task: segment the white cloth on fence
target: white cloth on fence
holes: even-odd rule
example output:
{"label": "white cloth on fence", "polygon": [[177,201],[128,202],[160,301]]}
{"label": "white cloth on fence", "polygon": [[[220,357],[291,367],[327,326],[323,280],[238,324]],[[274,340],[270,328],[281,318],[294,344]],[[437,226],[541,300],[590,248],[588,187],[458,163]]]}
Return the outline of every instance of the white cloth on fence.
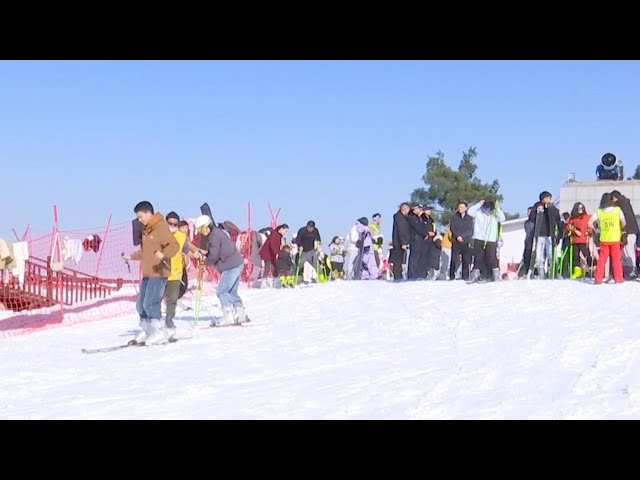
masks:
{"label": "white cloth on fence", "polygon": [[21,242],[17,242],[13,244],[14,252],[14,258],[16,263],[16,267],[12,271],[13,275],[18,278],[20,286],[24,285],[25,269],[25,262],[29,259],[29,255],[28,242],[23,241]]}
{"label": "white cloth on fence", "polygon": [[83,254],[83,246],[81,241],[76,239],[71,239],[66,235],[63,242],[64,247],[62,251],[63,259],[65,262],[73,259],[75,265],[79,265],[81,259]]}

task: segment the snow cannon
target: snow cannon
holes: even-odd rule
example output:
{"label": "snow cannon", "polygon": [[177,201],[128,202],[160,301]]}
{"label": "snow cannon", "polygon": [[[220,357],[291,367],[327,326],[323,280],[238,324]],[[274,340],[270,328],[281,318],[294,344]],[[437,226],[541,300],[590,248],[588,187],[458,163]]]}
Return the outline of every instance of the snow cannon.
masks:
{"label": "snow cannon", "polygon": [[622,166],[615,155],[611,153],[605,153],[600,160],[600,165],[597,166],[596,175],[598,180],[624,180],[624,170]]}

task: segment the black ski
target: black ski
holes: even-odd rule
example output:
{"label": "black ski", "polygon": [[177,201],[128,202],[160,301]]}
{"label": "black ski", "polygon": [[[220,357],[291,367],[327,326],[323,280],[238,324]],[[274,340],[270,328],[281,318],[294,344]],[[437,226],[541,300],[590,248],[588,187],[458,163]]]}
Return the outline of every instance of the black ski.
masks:
{"label": "black ski", "polygon": [[87,354],[98,353],[110,352],[127,348],[134,347],[148,347],[166,345],[171,343],[175,343],[179,340],[173,337],[163,342],[156,343],[149,345],[142,343],[131,343],[109,347],[100,348],[94,349],[82,349],[82,352]]}
{"label": "black ski", "polygon": [[536,213],[536,217],[533,236],[532,251],[529,268],[528,274],[530,279],[533,275],[537,255],[541,252],[537,252],[537,245],[540,232],[544,218],[544,211]]}
{"label": "black ski", "polygon": [[251,325],[247,325],[247,322],[243,323],[238,323],[222,324],[210,325],[210,328],[215,328],[234,327],[246,327]]}

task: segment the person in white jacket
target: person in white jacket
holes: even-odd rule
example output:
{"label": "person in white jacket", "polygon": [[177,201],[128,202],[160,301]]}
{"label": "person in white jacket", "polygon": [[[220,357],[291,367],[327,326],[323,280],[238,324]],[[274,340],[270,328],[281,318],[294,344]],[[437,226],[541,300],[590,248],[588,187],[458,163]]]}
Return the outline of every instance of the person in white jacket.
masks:
{"label": "person in white jacket", "polygon": [[505,216],[503,211],[501,210],[498,202],[488,201],[482,200],[470,208],[466,214],[474,218],[473,246],[474,252],[474,264],[470,279],[468,283],[474,283],[483,280],[489,280],[489,272],[491,272],[493,277],[493,281],[500,281],[500,272],[497,254],[497,247],[500,234],[500,222],[505,222]]}
{"label": "person in white jacket", "polygon": [[345,259],[345,278],[352,280],[354,272],[354,266],[358,256],[359,250],[356,244],[359,239],[359,234],[356,223],[352,227],[349,232],[347,236],[348,244],[347,253]]}

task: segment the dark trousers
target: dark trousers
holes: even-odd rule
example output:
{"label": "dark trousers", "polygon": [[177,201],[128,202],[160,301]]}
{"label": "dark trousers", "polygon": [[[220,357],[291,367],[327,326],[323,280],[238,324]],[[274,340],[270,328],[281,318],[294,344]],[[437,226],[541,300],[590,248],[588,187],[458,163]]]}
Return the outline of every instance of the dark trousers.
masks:
{"label": "dark trousers", "polygon": [[392,271],[394,280],[398,280],[402,279],[402,267],[404,260],[405,250],[399,245],[393,245],[393,249],[391,251],[389,261],[392,265]]}
{"label": "dark trousers", "polygon": [[273,276],[274,278],[278,277],[278,274],[277,263],[273,263],[269,260],[266,260],[265,263],[264,272],[262,276],[263,278],[267,278],[272,269],[273,269]]}
{"label": "dark trousers", "polygon": [[484,278],[489,278],[492,269],[499,268],[499,265],[497,257],[497,242],[484,242],[486,241],[476,239],[474,242],[474,269],[480,270],[481,273]]}
{"label": "dark trousers", "polygon": [[186,292],[188,288],[188,277],[186,268],[184,268],[183,271],[182,277],[182,281],[180,284],[178,299],[182,298]]}
{"label": "dark trousers", "polygon": [[410,244],[410,249],[408,265],[408,273],[407,275],[408,279],[415,279],[420,277],[424,278],[424,274],[420,271],[422,256],[422,246],[423,242],[421,239],[417,241]]}
{"label": "dark trousers", "polygon": [[428,275],[429,269],[433,268],[433,252],[434,246],[432,241],[423,241],[421,250],[421,254],[418,278],[426,278]]}
{"label": "dark trousers", "polygon": [[533,251],[534,235],[533,230],[529,235],[526,236],[525,241],[525,245],[523,255],[523,265],[519,272],[519,276],[524,276],[528,274],[530,266]]}
{"label": "dark trousers", "polygon": [[461,262],[462,262],[462,280],[469,280],[469,273],[472,257],[472,249],[466,241],[461,243],[454,239],[453,239],[449,279],[455,279],[455,274]]}
{"label": "dark trousers", "polygon": [[164,295],[166,304],[166,314],[165,321],[168,325],[172,321],[175,316],[177,303],[179,296],[180,290],[182,285],[180,280],[173,280],[167,282],[165,289]]}
{"label": "dark trousers", "polygon": [[580,260],[580,253],[582,253],[586,260],[586,263],[590,268],[593,260],[589,251],[588,244],[584,243],[580,244],[573,244],[573,267],[579,266],[581,265]]}

